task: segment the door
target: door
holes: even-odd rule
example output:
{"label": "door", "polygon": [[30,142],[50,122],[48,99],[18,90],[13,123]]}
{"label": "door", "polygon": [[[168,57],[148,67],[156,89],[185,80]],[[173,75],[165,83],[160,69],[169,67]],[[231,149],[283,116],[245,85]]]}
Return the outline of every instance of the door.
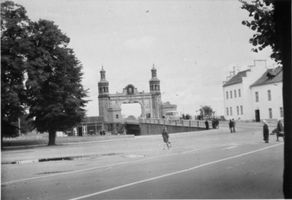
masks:
{"label": "door", "polygon": [[256,110],[255,111],[255,120],[256,122],[260,122],[260,110],[258,109]]}

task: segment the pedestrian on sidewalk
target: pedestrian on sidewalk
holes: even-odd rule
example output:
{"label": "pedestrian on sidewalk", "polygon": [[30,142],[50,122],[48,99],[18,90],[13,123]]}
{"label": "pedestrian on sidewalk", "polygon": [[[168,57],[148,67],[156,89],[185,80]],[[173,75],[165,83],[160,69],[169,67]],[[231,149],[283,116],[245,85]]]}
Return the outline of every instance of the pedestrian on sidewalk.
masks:
{"label": "pedestrian on sidewalk", "polygon": [[209,128],[209,124],[207,119],[205,122],[206,130],[210,129]]}
{"label": "pedestrian on sidewalk", "polygon": [[233,130],[232,125],[232,120],[230,120],[229,123],[229,127],[231,134]]}
{"label": "pedestrian on sidewalk", "polygon": [[263,120],[263,125],[264,123],[263,128],[263,138],[265,142],[265,143],[269,143],[269,130],[268,125],[266,121],[267,120]]}
{"label": "pedestrian on sidewalk", "polygon": [[236,130],[235,129],[235,124],[236,124],[234,119],[232,119],[232,130],[235,134]]}
{"label": "pedestrian on sidewalk", "polygon": [[171,144],[169,140],[169,135],[167,129],[166,125],[165,127],[164,125],[162,132],[163,141],[166,145],[168,149],[171,147]]}
{"label": "pedestrian on sidewalk", "polygon": [[276,133],[277,141],[279,141],[279,137],[284,137],[284,127],[281,119],[280,119],[277,124]]}

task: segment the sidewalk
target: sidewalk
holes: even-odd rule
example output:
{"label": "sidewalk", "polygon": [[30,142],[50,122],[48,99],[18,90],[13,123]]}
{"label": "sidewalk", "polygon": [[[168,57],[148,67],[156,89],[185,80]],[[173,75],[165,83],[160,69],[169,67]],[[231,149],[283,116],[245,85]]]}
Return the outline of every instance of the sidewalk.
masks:
{"label": "sidewalk", "polygon": [[[60,143],[55,146],[39,145],[31,145],[23,147],[18,146],[16,147],[6,147],[4,151],[2,151],[2,157],[1,164],[21,164],[42,162],[49,161],[66,160],[79,159],[91,157],[100,157],[110,155],[133,155],[131,154],[147,156],[154,155],[163,151],[163,144],[161,134],[154,134],[156,135],[135,136],[131,135],[125,136],[120,135],[104,138],[97,136],[99,140],[88,141]],[[211,129],[202,131],[189,132],[171,133],[170,138],[174,140],[181,140],[187,137],[195,137],[204,134],[212,133],[219,129]],[[172,148],[172,152],[184,151],[189,148],[180,144]]]}
{"label": "sidewalk", "polygon": [[[82,140],[73,140],[76,138],[66,139],[66,140],[58,138],[55,146],[49,146],[45,143],[41,144],[34,144],[11,146],[6,146],[2,148],[1,155],[1,164],[14,164],[33,163],[54,160],[62,160],[78,158],[89,156],[99,155],[103,155],[101,154],[92,153],[96,147],[97,144],[107,143],[112,142],[116,142],[134,139],[136,137],[133,135],[117,135],[115,136],[91,136],[86,138]],[[88,151],[83,151],[85,147]]]}

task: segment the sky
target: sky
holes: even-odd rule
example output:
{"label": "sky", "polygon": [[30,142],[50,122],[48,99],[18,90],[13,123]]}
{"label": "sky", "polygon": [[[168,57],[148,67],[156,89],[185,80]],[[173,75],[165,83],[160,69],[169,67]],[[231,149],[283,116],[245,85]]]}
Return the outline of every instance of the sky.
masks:
{"label": "sky", "polygon": [[[157,71],[157,75],[160,80],[161,96],[163,102],[169,102],[176,105],[179,112],[194,115],[201,106],[208,105],[214,110],[216,115],[223,115],[223,91],[222,84],[233,67],[239,70],[245,69],[248,65],[252,65],[254,59],[266,59],[269,67],[275,64],[270,58],[271,49],[267,48],[258,54],[251,51],[252,46],[249,41],[253,34],[249,28],[241,24],[242,20],[248,19],[248,12],[241,9],[241,2],[234,0],[123,0],[15,0],[15,2],[24,6],[30,19],[34,21],[45,19],[54,21],[65,34],[71,39],[69,47],[72,48],[83,66],[82,70],[84,74],[82,82],[85,89],[89,89],[88,98],[89,102],[86,108],[88,116],[98,116],[98,89],[97,85],[100,78],[100,72],[102,65],[106,73],[106,78],[109,82],[109,93],[121,92],[128,84],[132,84],[140,91],[149,92],[149,81],[151,77],[151,69],[154,64]],[[134,108],[122,106],[122,110],[128,109],[127,113],[136,112]]]}

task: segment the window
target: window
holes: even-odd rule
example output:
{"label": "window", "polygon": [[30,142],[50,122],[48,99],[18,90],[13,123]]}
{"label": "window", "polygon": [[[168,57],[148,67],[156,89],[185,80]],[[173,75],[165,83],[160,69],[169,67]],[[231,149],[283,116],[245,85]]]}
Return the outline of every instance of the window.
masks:
{"label": "window", "polygon": [[228,91],[226,91],[226,99],[228,99]]}
{"label": "window", "polygon": [[227,106],[226,111],[227,117],[229,114],[229,110]]}
{"label": "window", "polygon": [[255,92],[255,101],[258,102],[259,102],[259,93],[257,92]]}
{"label": "window", "polygon": [[268,97],[268,101],[271,101],[271,90],[269,90],[267,91]]}
{"label": "window", "polygon": [[283,117],[284,116],[283,111],[283,107],[280,107],[280,117]]}
{"label": "window", "polygon": [[236,90],[234,90],[234,98],[238,97],[237,96]]}
{"label": "window", "polygon": [[116,113],[116,119],[120,118],[119,117],[118,113],[117,115]]}
{"label": "window", "polygon": [[241,104],[240,109],[241,111],[241,115],[243,115],[243,106]]}
{"label": "window", "polygon": [[237,115],[239,115],[239,106],[236,106],[237,111]]}
{"label": "window", "polygon": [[232,100],[232,91],[230,91],[230,97]]}
{"label": "window", "polygon": [[230,116],[232,116],[232,107],[230,107]]}
{"label": "window", "polygon": [[272,115],[272,108],[269,108],[269,117],[271,120],[273,116]]}
{"label": "window", "polygon": [[241,97],[241,91],[242,90],[238,89],[238,97]]}

